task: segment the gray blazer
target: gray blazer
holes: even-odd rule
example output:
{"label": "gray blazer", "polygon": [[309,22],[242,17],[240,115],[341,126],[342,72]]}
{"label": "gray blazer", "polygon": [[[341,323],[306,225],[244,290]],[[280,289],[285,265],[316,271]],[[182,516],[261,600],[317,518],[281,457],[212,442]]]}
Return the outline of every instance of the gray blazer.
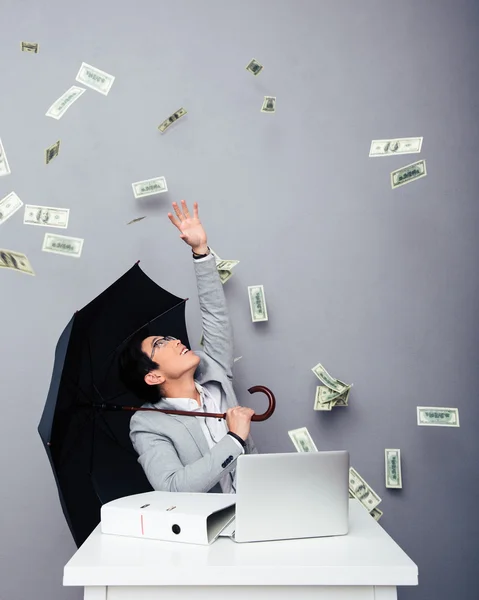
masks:
{"label": "gray blazer", "polygon": [[[184,492],[223,492],[219,482],[224,473],[235,469],[236,460],[242,451],[238,443],[229,435],[225,436],[210,450],[197,417],[138,411],[132,417],[130,423],[130,439],[139,456],[138,460],[154,490]],[[204,351],[194,351],[202,358],[193,377],[202,385],[211,381],[219,382],[221,388],[222,406],[232,407],[238,405],[233,386],[233,334],[222,283],[216,268],[216,262],[213,258],[194,262],[204,338]],[[246,441],[245,453],[258,453],[250,435]],[[161,408],[161,399],[157,404],[146,403],[142,406]]]}

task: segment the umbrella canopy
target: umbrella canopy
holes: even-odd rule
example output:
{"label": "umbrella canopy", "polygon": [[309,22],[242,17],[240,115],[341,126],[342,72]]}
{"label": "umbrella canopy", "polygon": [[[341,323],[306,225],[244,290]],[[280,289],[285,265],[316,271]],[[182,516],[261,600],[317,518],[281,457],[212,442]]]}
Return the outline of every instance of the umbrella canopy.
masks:
{"label": "umbrella canopy", "polygon": [[118,370],[118,356],[126,340],[137,332],[148,335],[171,335],[179,339],[189,348],[185,319],[186,301],[161,288],[144,273],[136,262],[133,267],[85,307],[76,312],[62,333],[56,347],[52,378],[44,410],[38,428],[53,470],[63,511],[76,544],[80,546],[100,521],[100,505],[117,498],[152,490],[129,438],[129,423],[132,412],[106,410],[105,406],[139,406],[144,402],[126,389],[120,380]]}

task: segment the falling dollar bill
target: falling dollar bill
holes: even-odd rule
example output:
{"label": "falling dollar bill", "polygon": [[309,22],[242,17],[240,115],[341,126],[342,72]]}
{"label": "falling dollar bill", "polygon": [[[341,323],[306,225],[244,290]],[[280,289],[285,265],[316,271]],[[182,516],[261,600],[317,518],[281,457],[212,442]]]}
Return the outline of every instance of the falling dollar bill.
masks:
{"label": "falling dollar bill", "polygon": [[425,160],[421,160],[391,172],[391,183],[392,189],[396,189],[396,188],[426,176],[427,174]]}
{"label": "falling dollar bill", "polygon": [[146,216],[141,216],[143,217],[136,218],[128,222],[127,225],[135,223],[140,221],[146,218]]}
{"label": "falling dollar bill", "polygon": [[319,362],[315,367],[312,368],[313,373],[328,387],[332,390],[338,392],[342,394],[347,391],[348,387],[347,385],[332,377]]}
{"label": "falling dollar bill", "polygon": [[75,79],[80,83],[104,95],[108,95],[114,81],[115,77],[103,71],[84,62],[83,61]]}
{"label": "falling dollar bill", "polygon": [[49,162],[59,154],[60,143],[59,139],[57,142],[45,150],[45,163],[49,165]]}
{"label": "falling dollar bill", "polygon": [[136,199],[141,198],[161,193],[168,191],[166,180],[164,176],[158,177],[133,183],[132,184],[133,192]]}
{"label": "falling dollar bill", "polygon": [[263,67],[257,60],[253,58],[246,66],[246,70],[256,76],[262,71]]}
{"label": "falling dollar bill", "polygon": [[276,97],[269,96],[265,96],[264,99],[261,109],[261,112],[268,113],[274,113],[276,109]]}
{"label": "falling dollar bill", "polygon": [[222,284],[226,283],[233,275],[232,270],[240,261],[236,260],[224,260],[220,258],[214,250],[210,247],[210,252],[214,255],[217,269],[221,280]]}
{"label": "falling dollar bill", "polygon": [[314,410],[319,411],[331,411],[332,407],[332,402],[340,393],[331,390],[326,386],[317,386],[316,390],[314,406]]}
{"label": "falling dollar bill", "polygon": [[84,240],[80,238],[58,235],[50,233],[46,233],[43,242],[42,251],[54,253],[74,257],[80,258]]}
{"label": "falling dollar bill", "polygon": [[358,473],[354,468],[350,467],[349,474],[349,488],[354,497],[358,499],[369,512],[375,508],[381,501],[381,499]]}
{"label": "falling dollar bill", "polygon": [[12,191],[6,196],[0,200],[0,225],[4,223],[8,219],[18,210],[23,206],[23,203],[16,193]]}
{"label": "falling dollar bill", "polygon": [[417,425],[422,426],[438,426],[459,427],[459,413],[457,408],[433,407],[417,407]]}
{"label": "falling dollar bill", "polygon": [[398,489],[402,488],[401,460],[400,449],[385,449],[385,482],[386,488],[393,488]]}
{"label": "falling dollar bill", "polygon": [[336,407],[347,407],[348,405],[349,394],[351,389],[352,385],[348,385],[343,382],[339,380],[336,380],[342,385],[347,385],[347,389],[341,394],[336,397],[333,402],[333,406]]}
{"label": "falling dollar bill", "polygon": [[256,286],[248,286],[248,291],[252,322],[268,321],[267,311],[263,285],[258,285]]}
{"label": "falling dollar bill", "polygon": [[7,175],[11,173],[8,162],[3,145],[0,138],[0,176],[2,176]]}
{"label": "falling dollar bill", "polygon": [[234,359],[234,363],[235,363],[241,359],[242,359],[242,356],[240,356],[235,358]]}
{"label": "falling dollar bill", "polygon": [[421,150],[423,137],[417,137],[413,138],[402,138],[386,140],[373,140],[370,148],[369,157],[374,157],[389,156],[393,155],[419,153]]}
{"label": "falling dollar bill", "polygon": [[78,86],[71,86],[67,91],[52,104],[46,113],[46,116],[51,117],[58,120],[63,116],[68,109],[86,90]]}
{"label": "falling dollar bill", "polygon": [[377,521],[379,521],[379,520],[383,514],[383,513],[384,512],[377,508],[375,508],[370,511],[370,515]]}
{"label": "falling dollar bill", "polygon": [[57,208],[44,206],[26,205],[25,208],[23,224],[40,226],[64,228],[68,227],[69,214],[70,210],[67,208]]}
{"label": "falling dollar bill", "polygon": [[184,116],[187,112],[184,108],[180,108],[169,117],[162,122],[158,127],[159,131],[163,133],[169,126],[180,118]]}
{"label": "falling dollar bill", "polygon": [[20,271],[27,274],[35,276],[35,274],[28,259],[25,254],[18,252],[5,249],[0,249],[0,269],[3,268]]}
{"label": "falling dollar bill", "polygon": [[302,427],[297,429],[288,431],[288,434],[298,452],[319,452],[311,437],[306,427]]}
{"label": "falling dollar bill", "polygon": [[21,48],[22,52],[37,53],[38,53],[39,48],[39,44],[37,43],[21,42]]}

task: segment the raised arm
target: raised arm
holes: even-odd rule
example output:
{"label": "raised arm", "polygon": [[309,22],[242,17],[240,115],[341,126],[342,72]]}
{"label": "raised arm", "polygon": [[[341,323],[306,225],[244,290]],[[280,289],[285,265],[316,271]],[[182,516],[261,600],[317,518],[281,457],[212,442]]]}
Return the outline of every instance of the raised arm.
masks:
{"label": "raised arm", "polygon": [[[201,312],[204,338],[204,352],[220,364],[229,378],[232,378],[233,356],[233,334],[222,283],[216,268],[216,263],[213,255],[195,262],[195,271],[197,279],[198,293]],[[172,203],[178,219],[174,218],[172,214],[168,213],[170,220],[178,229],[181,233],[180,237],[190,246],[196,254],[206,254],[208,250],[206,233],[198,217],[198,203],[194,202],[194,217],[190,216],[186,202],[182,200],[182,212],[178,207],[177,202]]]}

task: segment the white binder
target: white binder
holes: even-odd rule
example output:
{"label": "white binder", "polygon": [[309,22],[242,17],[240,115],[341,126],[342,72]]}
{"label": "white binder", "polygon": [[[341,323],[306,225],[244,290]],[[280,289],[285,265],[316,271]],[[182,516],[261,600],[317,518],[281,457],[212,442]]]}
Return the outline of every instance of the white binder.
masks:
{"label": "white binder", "polygon": [[194,493],[153,491],[120,498],[105,504],[101,508],[101,531],[105,534],[207,545],[215,541],[219,534],[235,517],[235,494],[211,493]]}

